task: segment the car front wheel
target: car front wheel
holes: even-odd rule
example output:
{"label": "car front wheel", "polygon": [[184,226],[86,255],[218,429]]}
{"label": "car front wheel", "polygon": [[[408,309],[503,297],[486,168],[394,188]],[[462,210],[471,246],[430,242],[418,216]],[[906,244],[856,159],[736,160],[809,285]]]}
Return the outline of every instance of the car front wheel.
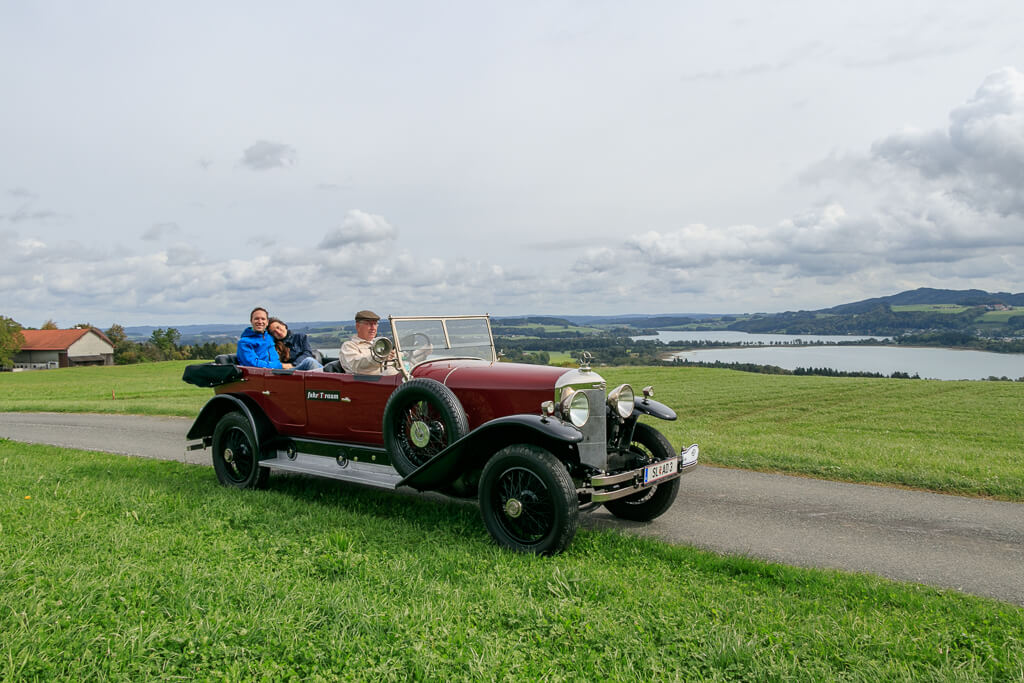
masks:
{"label": "car front wheel", "polygon": [[528,445],[514,445],[501,450],[488,461],[482,472],[479,489],[479,498],[483,520],[492,537],[501,545],[517,551],[545,555],[556,554],[565,549],[574,537],[577,529],[579,509],[574,483],[564,465],[548,451]]}
{"label": "car front wheel", "polygon": [[384,440],[395,468],[402,476],[407,476],[468,432],[468,422],[465,412],[454,393],[443,384],[432,379],[418,378],[402,384],[390,397],[385,407],[383,421]]}
{"label": "car front wheel", "polygon": [[[649,488],[627,497],[605,503],[605,507],[615,516],[624,519],[643,522],[650,521],[662,515],[669,509],[676,499],[680,485],[679,477],[672,480]],[[644,423],[637,423],[635,427],[630,446],[630,452],[636,455],[640,464],[662,461],[677,456],[667,438],[654,428]]]}
{"label": "car front wheel", "polygon": [[213,464],[218,480],[222,485],[235,488],[265,488],[269,478],[269,470],[259,466],[257,442],[249,421],[244,415],[238,412],[231,412],[224,415],[216,425],[213,435]]}

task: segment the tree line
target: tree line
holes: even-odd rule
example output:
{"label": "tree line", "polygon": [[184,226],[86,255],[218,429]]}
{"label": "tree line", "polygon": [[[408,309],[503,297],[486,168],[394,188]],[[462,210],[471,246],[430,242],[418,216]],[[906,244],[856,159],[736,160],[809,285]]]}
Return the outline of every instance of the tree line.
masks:
{"label": "tree line", "polygon": [[[865,311],[852,313],[829,314],[813,311],[799,311],[757,316],[730,324],[726,329],[751,333],[774,333],[794,335],[842,335],[849,334],[895,336],[911,333],[930,333],[961,332],[976,338],[979,318],[986,312],[985,306],[975,306],[954,314],[935,311],[895,311],[887,304],[881,304]],[[1009,334],[1018,333],[1024,330],[1024,316],[1012,316],[1002,326],[1002,332]]]}
{"label": "tree line", "polygon": [[793,370],[784,369],[778,366],[741,362],[703,361],[695,361],[675,358],[671,364],[692,367],[706,367],[728,369],[763,374],[807,376],[849,377],[908,379],[921,379],[918,373],[912,375],[906,372],[898,371],[888,374],[866,371],[843,371],[825,367],[818,368],[812,367],[798,367]]}
{"label": "tree line", "polygon": [[175,360],[210,360],[220,354],[234,353],[236,349],[235,343],[218,344],[211,342],[187,345],[180,345],[181,333],[174,327],[154,329],[148,340],[137,342],[129,340],[122,326],[115,324],[104,332],[114,346],[114,363],[118,365]]}
{"label": "tree line", "polygon": [[592,353],[594,362],[601,365],[651,365],[660,364],[660,356],[670,349],[664,343],[656,340],[634,340],[624,335],[591,335],[583,337],[569,336],[559,338],[527,339],[495,336],[495,346],[502,351],[504,359],[512,361],[547,364],[550,359],[550,352],[569,352],[574,358],[578,358],[581,352],[586,351]]}

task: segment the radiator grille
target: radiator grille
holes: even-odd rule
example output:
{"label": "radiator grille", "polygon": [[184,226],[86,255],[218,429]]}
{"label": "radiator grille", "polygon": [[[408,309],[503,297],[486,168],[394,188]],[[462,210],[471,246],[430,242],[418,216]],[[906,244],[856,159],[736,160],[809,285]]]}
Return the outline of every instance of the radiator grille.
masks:
{"label": "radiator grille", "polygon": [[579,445],[581,463],[603,471],[607,469],[606,418],[605,393],[602,389],[583,390],[589,399],[590,411],[588,420],[581,430],[584,436],[583,440]]}

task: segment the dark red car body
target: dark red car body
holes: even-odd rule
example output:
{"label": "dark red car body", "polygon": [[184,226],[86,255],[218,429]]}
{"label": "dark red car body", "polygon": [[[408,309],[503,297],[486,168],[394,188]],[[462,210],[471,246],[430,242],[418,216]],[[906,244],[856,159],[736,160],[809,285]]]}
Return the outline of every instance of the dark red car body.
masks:
{"label": "dark red car body", "polygon": [[[677,452],[659,432],[637,420],[645,416],[666,420],[676,420],[674,411],[650,398],[649,388],[638,398],[626,384],[609,392],[602,377],[587,366],[578,369],[499,362],[486,316],[452,318],[391,318],[396,338],[397,374],[354,375],[342,372],[306,372],[211,364],[188,367],[184,380],[215,389],[187,436],[200,441],[194,448],[213,447],[214,464],[222,484],[244,488],[266,485],[269,470],[300,472],[388,488],[406,486],[464,497],[479,497],[485,523],[498,542],[513,549],[546,554],[563,550],[575,533],[577,511],[603,504],[617,516],[647,521],[663,513],[675,499],[680,475],[697,464],[697,446]],[[418,356],[411,340],[418,336],[419,352],[417,364],[406,361]],[[404,338],[402,330],[417,330]]]}

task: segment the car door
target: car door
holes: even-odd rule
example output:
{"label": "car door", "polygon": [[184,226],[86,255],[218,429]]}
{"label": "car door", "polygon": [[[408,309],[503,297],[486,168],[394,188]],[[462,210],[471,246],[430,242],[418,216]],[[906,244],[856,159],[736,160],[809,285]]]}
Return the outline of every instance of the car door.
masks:
{"label": "car door", "polygon": [[258,374],[262,374],[262,381],[258,393],[254,394],[264,411],[280,432],[287,434],[295,434],[304,429],[307,421],[307,414],[304,387],[305,383],[304,376],[309,373],[281,369],[277,370],[256,369]]}
{"label": "car door", "polygon": [[305,393],[306,411],[308,416],[306,432],[309,437],[376,445],[383,444],[382,428],[383,412],[388,399],[402,379],[399,375],[380,376],[354,375],[346,373],[302,373],[306,376]]}

